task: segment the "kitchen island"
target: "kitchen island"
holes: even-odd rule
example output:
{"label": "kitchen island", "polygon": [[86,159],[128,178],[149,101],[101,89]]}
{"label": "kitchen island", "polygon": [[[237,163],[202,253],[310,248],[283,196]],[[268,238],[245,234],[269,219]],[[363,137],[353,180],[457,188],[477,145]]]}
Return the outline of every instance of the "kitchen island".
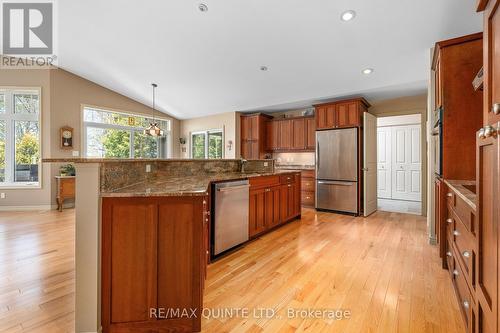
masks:
{"label": "kitchen island", "polygon": [[[289,171],[275,171],[273,161],[256,160],[246,162],[242,173],[242,162],[238,160],[203,161],[195,160],[101,160],[84,159],[70,160],[48,159],[43,162],[75,162],[77,171],[76,196],[76,331],[94,332],[100,329],[104,332],[195,332],[201,330],[201,314],[203,301],[203,288],[210,243],[210,185],[215,182],[231,180],[249,179],[255,195],[249,202],[250,212],[266,211],[269,205],[265,195],[261,198],[257,192],[267,193],[267,181],[278,179],[282,195],[288,205],[280,209],[279,198],[273,208],[284,213],[275,222],[283,223],[300,216],[300,202],[294,190],[300,191],[300,185],[295,185],[296,174]],[[264,225],[258,234],[270,230],[279,224],[268,225],[267,214],[260,216],[250,213],[251,225]]]}

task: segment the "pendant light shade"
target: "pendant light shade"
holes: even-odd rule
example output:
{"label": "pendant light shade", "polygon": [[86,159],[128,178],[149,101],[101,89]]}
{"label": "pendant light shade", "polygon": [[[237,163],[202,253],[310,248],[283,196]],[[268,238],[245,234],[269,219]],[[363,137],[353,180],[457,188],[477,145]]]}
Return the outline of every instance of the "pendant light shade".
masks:
{"label": "pendant light shade", "polygon": [[157,84],[153,83],[152,84],[153,93],[152,102],[152,121],[149,126],[148,128],[144,129],[144,134],[146,135],[153,136],[157,137],[165,135],[164,134],[163,130],[158,126],[157,122],[155,122],[155,89],[157,88]]}

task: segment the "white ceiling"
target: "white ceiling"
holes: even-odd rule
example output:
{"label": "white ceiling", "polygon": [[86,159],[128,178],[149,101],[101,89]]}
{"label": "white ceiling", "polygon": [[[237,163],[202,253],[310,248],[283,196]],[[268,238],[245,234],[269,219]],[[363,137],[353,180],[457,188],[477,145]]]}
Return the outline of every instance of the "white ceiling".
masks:
{"label": "white ceiling", "polygon": [[[429,64],[429,50],[436,41],[481,31],[481,15],[475,13],[475,1],[467,0],[202,0],[147,0],[143,1],[117,0],[58,0],[59,63],[61,67],[129,97],[148,104],[151,100],[150,82],[158,83],[158,105],[161,110],[178,118],[184,119],[230,111],[269,110],[307,106],[315,102],[346,95],[364,94],[367,98],[388,98],[419,93],[425,90]],[[341,12],[354,9],[358,14],[352,22],[340,21]],[[208,12],[202,13],[197,9],[201,1],[209,6]],[[367,67],[375,68],[375,72],[367,77],[360,72]],[[259,71],[261,64],[270,67],[267,72]]]}

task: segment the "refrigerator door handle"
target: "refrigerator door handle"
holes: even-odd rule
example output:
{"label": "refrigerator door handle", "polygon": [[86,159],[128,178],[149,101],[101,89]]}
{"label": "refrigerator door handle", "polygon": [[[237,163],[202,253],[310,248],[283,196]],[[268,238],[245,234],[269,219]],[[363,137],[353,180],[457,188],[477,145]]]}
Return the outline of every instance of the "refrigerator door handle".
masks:
{"label": "refrigerator door handle", "polygon": [[347,186],[352,186],[357,182],[352,182],[334,181],[318,181],[318,184],[332,185]]}
{"label": "refrigerator door handle", "polygon": [[317,140],[316,157],[317,163],[316,167],[316,171],[318,171],[320,166],[320,160],[319,145],[319,141]]}

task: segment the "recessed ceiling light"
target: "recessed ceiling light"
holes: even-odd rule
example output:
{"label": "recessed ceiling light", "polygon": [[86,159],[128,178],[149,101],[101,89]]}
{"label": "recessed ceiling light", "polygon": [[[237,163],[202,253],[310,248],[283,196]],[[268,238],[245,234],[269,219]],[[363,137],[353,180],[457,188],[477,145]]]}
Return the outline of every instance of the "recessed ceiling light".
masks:
{"label": "recessed ceiling light", "polygon": [[202,3],[200,5],[199,3],[198,9],[202,12],[207,12],[208,10],[208,6],[206,4]]}
{"label": "recessed ceiling light", "polygon": [[268,71],[268,67],[266,66],[261,66],[260,69],[262,71]]}
{"label": "recessed ceiling light", "polygon": [[369,68],[367,68],[363,70],[362,73],[366,75],[372,74],[374,70],[375,69]]}
{"label": "recessed ceiling light", "polygon": [[341,16],[341,19],[346,22],[351,20],[355,18],[356,14],[357,13],[353,10],[350,10],[343,12]]}

